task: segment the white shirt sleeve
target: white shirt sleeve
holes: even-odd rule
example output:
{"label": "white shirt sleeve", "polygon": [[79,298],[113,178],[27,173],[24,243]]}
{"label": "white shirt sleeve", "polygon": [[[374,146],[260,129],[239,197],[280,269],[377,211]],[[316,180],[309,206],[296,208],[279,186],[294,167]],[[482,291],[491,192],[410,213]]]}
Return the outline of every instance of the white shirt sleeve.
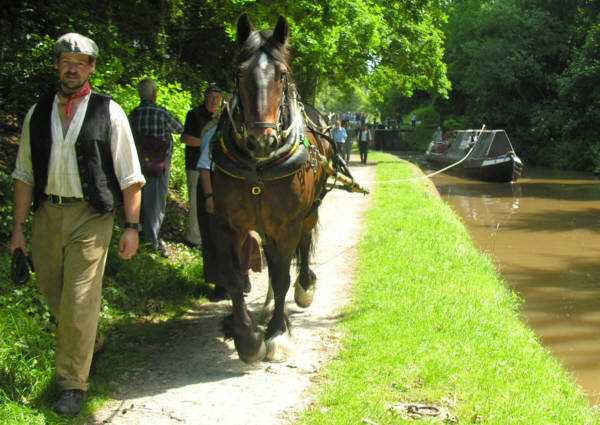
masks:
{"label": "white shirt sleeve", "polygon": [[33,105],[27,113],[23,123],[19,146],[16,161],[15,168],[12,174],[12,178],[20,180],[29,185],[33,186],[34,184],[33,170],[31,158],[31,150],[29,124],[30,120],[36,105]]}
{"label": "white shirt sleeve", "polygon": [[111,99],[109,108],[111,123],[111,149],[112,153],[114,170],[120,186],[122,190],[133,184],[138,183],[145,184],[145,178],[141,172],[141,168],[131,129],[126,115],[120,105],[119,105]]}

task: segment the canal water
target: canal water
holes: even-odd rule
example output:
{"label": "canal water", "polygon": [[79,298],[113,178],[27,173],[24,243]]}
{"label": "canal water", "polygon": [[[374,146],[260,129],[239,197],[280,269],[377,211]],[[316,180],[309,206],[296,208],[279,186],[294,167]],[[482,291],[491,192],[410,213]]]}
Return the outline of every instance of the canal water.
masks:
{"label": "canal water", "polygon": [[[594,404],[600,404],[600,182],[590,173],[557,171],[541,168],[525,167],[523,175],[516,183],[490,183],[465,179],[442,173],[431,178],[442,198],[461,216],[479,248],[493,255],[506,284],[524,300],[520,309],[523,320],[531,326],[542,341],[566,367]],[[406,158],[416,163],[415,158]]]}

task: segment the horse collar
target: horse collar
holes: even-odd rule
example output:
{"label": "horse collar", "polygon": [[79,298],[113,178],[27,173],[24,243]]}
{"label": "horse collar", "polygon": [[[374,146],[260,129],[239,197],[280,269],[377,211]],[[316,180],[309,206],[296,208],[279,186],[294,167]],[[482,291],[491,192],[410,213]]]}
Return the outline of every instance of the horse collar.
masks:
{"label": "horse collar", "polygon": [[[212,161],[219,170],[232,177],[256,182],[264,180],[275,180],[292,175],[299,171],[309,158],[308,141],[304,127],[302,117],[294,117],[294,131],[286,135],[287,137],[286,143],[277,150],[274,157],[266,161],[256,161],[238,147],[233,139],[237,136],[235,127],[228,114],[223,114],[220,121],[218,130],[211,146]],[[296,114],[301,113],[296,110]]]}

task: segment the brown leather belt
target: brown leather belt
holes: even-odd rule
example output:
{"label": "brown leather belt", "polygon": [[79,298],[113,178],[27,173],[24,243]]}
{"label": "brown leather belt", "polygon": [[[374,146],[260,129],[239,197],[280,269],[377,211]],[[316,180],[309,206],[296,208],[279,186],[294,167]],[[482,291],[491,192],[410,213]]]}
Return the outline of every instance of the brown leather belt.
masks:
{"label": "brown leather belt", "polygon": [[48,201],[58,205],[65,203],[75,202],[78,201],[82,201],[82,198],[72,197],[65,197],[58,195],[47,195],[47,199]]}

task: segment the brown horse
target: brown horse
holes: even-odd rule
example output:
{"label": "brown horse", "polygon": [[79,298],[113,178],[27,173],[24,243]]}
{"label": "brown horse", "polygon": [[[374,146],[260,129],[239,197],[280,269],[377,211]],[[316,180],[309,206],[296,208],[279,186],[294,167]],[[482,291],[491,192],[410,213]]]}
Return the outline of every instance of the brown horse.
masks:
{"label": "brown horse", "polygon": [[[212,159],[216,167],[214,176],[215,222],[212,231],[217,246],[219,284],[228,289],[232,302],[232,314],[223,321],[226,336],[233,337],[240,359],[249,362],[284,358],[283,342],[289,331],[289,320],[283,307],[290,284],[290,269],[293,258],[297,258],[298,272],[295,296],[296,303],[302,307],[310,306],[317,276],[308,268],[319,204],[326,192],[327,174],[321,163],[334,158],[333,148],[327,139],[318,134],[326,131],[327,125],[323,117],[310,106],[299,103],[287,62],[289,27],[286,19],[280,15],[274,31],[253,31],[247,15],[243,14],[238,21],[237,30],[238,51],[235,94],[221,117],[219,127],[211,146]],[[268,267],[270,288],[274,299],[274,308],[265,328],[254,321],[247,308],[243,295],[244,280],[240,266],[241,250],[250,229],[260,233]]]}

